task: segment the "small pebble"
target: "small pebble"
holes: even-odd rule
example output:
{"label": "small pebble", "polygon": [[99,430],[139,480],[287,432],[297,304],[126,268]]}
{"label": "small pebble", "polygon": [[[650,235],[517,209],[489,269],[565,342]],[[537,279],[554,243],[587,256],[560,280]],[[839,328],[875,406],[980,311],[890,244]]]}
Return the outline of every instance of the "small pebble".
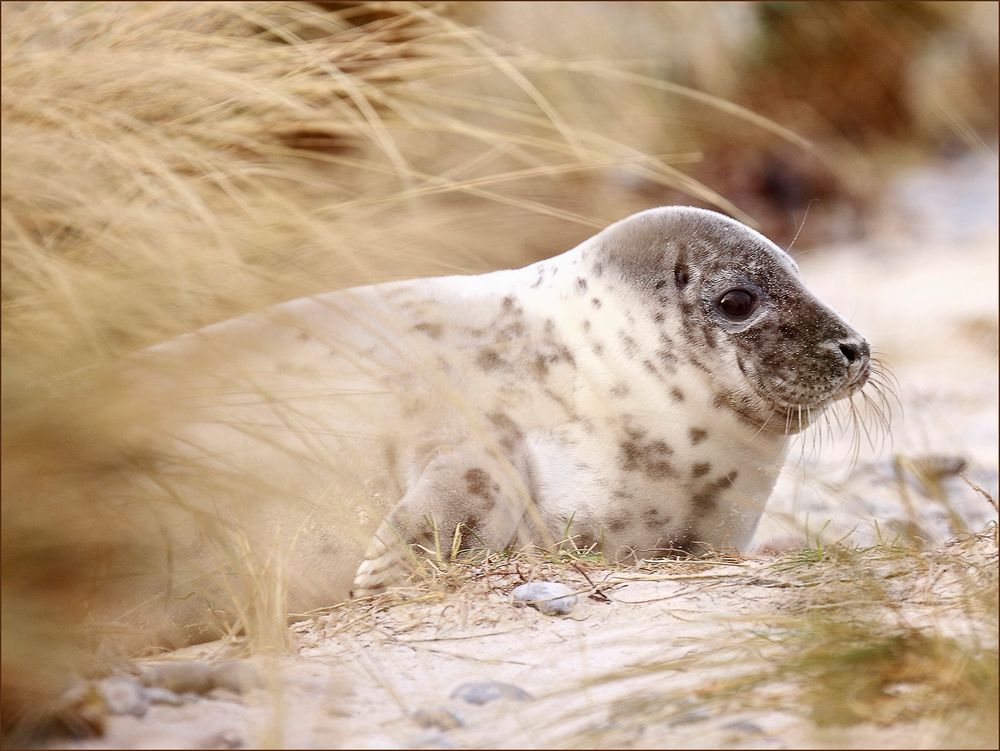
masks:
{"label": "small pebble", "polygon": [[98,685],[98,689],[105,703],[108,713],[112,715],[130,715],[141,717],[146,714],[150,703],[141,684],[135,679],[125,676],[112,676],[101,680]]}
{"label": "small pebble", "polygon": [[555,582],[528,582],[513,589],[512,596],[515,606],[521,606],[528,605],[547,615],[564,615],[570,613],[577,603],[577,598],[568,586]]}
{"label": "small pebble", "polygon": [[470,704],[481,705],[499,699],[508,699],[520,701],[528,701],[533,699],[532,695],[515,685],[506,683],[491,681],[470,682],[459,685],[451,694],[449,698],[460,699]]}
{"label": "small pebble", "polygon": [[737,720],[724,724],[721,728],[741,733],[757,735],[764,735],[764,730],[759,725],[747,720]]}
{"label": "small pebble", "polygon": [[412,714],[413,720],[418,723],[421,727],[430,728],[446,731],[461,727],[465,724],[461,717],[456,712],[444,707],[431,707],[419,709]]}

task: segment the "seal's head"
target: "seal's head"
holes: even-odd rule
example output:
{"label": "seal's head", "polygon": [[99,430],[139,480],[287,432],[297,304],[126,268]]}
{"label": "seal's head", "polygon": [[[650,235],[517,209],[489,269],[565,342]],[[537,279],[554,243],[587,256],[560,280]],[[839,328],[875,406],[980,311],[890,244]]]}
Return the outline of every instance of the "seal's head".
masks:
{"label": "seal's head", "polygon": [[749,422],[774,430],[794,433],[809,424],[826,406],[861,389],[868,380],[871,364],[869,342],[806,288],[791,257],[764,236],[740,223],[716,212],[686,207],[669,207],[642,212],[612,226],[601,235],[601,253],[621,271],[667,336],[680,336],[688,362],[705,372],[720,405],[725,403]]}

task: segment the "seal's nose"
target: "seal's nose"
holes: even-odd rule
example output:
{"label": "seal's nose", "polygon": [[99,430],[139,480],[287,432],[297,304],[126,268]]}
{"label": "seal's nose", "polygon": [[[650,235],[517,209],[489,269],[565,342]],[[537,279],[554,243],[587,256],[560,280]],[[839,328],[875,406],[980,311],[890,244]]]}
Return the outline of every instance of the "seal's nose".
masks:
{"label": "seal's nose", "polygon": [[852,342],[841,342],[839,345],[839,349],[846,359],[849,365],[852,364],[861,357],[861,348],[859,345]]}
{"label": "seal's nose", "polygon": [[863,340],[844,340],[839,343],[839,349],[845,359],[848,369],[848,375],[850,379],[854,379],[866,370],[870,359],[870,348],[868,342]]}

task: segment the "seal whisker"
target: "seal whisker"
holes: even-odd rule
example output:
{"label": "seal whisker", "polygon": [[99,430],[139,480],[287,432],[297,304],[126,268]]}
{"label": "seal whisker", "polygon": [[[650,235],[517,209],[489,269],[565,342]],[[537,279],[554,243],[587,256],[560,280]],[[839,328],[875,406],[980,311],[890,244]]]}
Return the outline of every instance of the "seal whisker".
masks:
{"label": "seal whisker", "polygon": [[857,413],[856,404],[852,399],[852,406],[855,410],[857,421],[864,434],[869,446],[872,451],[877,451],[876,445],[866,421]]}
{"label": "seal whisker", "polygon": [[763,432],[771,418],[775,412],[775,407],[771,406],[767,416],[761,426],[751,437],[748,443],[752,445],[754,440]]}
{"label": "seal whisker", "polygon": [[867,407],[873,414],[880,428],[884,435],[889,433],[891,429],[891,425],[888,416],[883,412],[882,407],[877,401],[863,390],[859,392],[863,398]]}

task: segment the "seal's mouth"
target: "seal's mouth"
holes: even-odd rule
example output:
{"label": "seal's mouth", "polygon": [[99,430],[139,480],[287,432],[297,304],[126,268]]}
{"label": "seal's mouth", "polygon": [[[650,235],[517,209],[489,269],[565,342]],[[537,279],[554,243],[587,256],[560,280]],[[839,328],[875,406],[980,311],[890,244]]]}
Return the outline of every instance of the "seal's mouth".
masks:
{"label": "seal's mouth", "polygon": [[781,428],[782,424],[787,434],[798,433],[816,422],[826,409],[836,402],[849,398],[863,389],[868,381],[869,371],[867,365],[863,370],[832,385],[812,386],[806,387],[781,379],[770,382],[755,374],[746,373],[755,393],[766,405],[766,421],[773,422]]}
{"label": "seal's mouth", "polygon": [[830,401],[836,401],[850,397],[862,390],[868,382],[871,371],[871,366],[870,361],[867,361],[862,369],[852,376],[850,374],[843,385],[832,396]]}
{"label": "seal's mouth", "polygon": [[[835,410],[837,425],[843,431],[853,424],[855,432],[852,440],[860,443],[862,433],[874,448],[877,437],[889,435],[893,401],[898,404],[897,387],[890,369],[876,358],[866,358],[865,362],[855,369],[851,369],[829,384],[761,377],[754,368],[739,364],[749,386],[739,400],[747,418],[758,424],[761,432],[766,430],[787,436],[798,434],[815,424],[830,419],[828,415],[831,407]],[[851,398],[859,394],[864,398],[857,401]],[[846,404],[843,410],[836,411],[840,404]],[[864,391],[870,384],[872,392]]]}
{"label": "seal's mouth", "polygon": [[773,424],[787,434],[798,433],[816,422],[828,407],[839,401],[848,399],[863,389],[868,382],[871,372],[871,363],[867,359],[857,371],[849,369],[831,382],[804,382],[800,379],[777,376],[769,378],[762,377],[752,365],[744,362],[737,352],[737,363],[752,389],[754,403],[752,410],[764,426]]}

